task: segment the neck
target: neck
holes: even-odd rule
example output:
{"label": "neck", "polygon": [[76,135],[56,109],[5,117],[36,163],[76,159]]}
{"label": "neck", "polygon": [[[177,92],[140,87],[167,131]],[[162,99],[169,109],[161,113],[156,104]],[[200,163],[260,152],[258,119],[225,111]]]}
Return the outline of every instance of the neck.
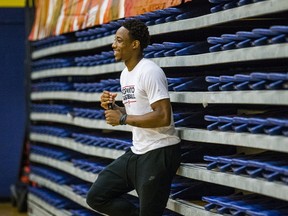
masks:
{"label": "neck", "polygon": [[143,55],[141,54],[139,55],[138,55],[134,58],[132,58],[127,61],[125,61],[125,64],[128,70],[128,71],[132,71],[136,65],[140,62],[143,57]]}

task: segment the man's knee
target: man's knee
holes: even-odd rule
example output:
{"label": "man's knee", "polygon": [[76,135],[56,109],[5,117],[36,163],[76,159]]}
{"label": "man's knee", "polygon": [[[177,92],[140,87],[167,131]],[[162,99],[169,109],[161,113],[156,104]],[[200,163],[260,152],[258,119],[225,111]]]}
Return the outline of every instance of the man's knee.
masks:
{"label": "man's knee", "polygon": [[89,190],[86,197],[86,203],[92,208],[94,207],[92,207],[94,203],[93,193],[92,195],[91,190]]}
{"label": "man's knee", "polygon": [[103,199],[101,202],[101,198],[97,196],[97,192],[96,194],[93,190],[90,189],[87,194],[86,199],[86,203],[93,209],[97,211],[101,211],[102,208],[101,207],[104,203]]}

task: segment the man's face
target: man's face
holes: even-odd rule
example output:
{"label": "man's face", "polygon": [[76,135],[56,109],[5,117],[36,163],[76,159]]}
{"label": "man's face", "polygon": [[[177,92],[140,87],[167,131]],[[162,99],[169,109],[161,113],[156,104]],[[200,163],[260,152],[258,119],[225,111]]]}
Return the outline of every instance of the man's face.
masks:
{"label": "man's face", "polygon": [[114,49],[114,54],[116,61],[126,61],[130,59],[133,50],[132,48],[132,44],[133,40],[131,39],[129,35],[129,31],[124,27],[122,26],[117,30],[114,41],[112,45],[113,51]]}

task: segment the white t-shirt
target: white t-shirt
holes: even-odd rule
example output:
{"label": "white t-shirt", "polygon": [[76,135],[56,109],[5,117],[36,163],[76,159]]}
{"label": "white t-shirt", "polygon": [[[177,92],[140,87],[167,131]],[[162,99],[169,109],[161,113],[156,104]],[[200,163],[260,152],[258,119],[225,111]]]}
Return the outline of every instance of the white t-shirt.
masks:
{"label": "white t-shirt", "polygon": [[[166,77],[162,69],[152,61],[147,59],[142,59],[134,68],[131,72],[126,67],[122,72],[120,78],[121,89],[123,97],[123,102],[127,115],[142,115],[153,111],[150,104],[162,99],[169,98],[169,95]],[[180,140],[176,133],[174,125],[173,115],[170,126],[154,128],[141,128],[132,126],[133,144],[131,150],[136,154],[143,154],[151,150],[179,143]]]}

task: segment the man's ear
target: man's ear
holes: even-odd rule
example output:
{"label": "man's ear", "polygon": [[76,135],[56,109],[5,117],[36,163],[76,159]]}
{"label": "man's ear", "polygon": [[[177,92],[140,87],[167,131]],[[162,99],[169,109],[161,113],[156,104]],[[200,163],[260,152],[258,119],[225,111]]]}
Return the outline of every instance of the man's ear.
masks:
{"label": "man's ear", "polygon": [[134,40],[133,43],[133,49],[136,49],[140,47],[140,41],[138,40]]}

